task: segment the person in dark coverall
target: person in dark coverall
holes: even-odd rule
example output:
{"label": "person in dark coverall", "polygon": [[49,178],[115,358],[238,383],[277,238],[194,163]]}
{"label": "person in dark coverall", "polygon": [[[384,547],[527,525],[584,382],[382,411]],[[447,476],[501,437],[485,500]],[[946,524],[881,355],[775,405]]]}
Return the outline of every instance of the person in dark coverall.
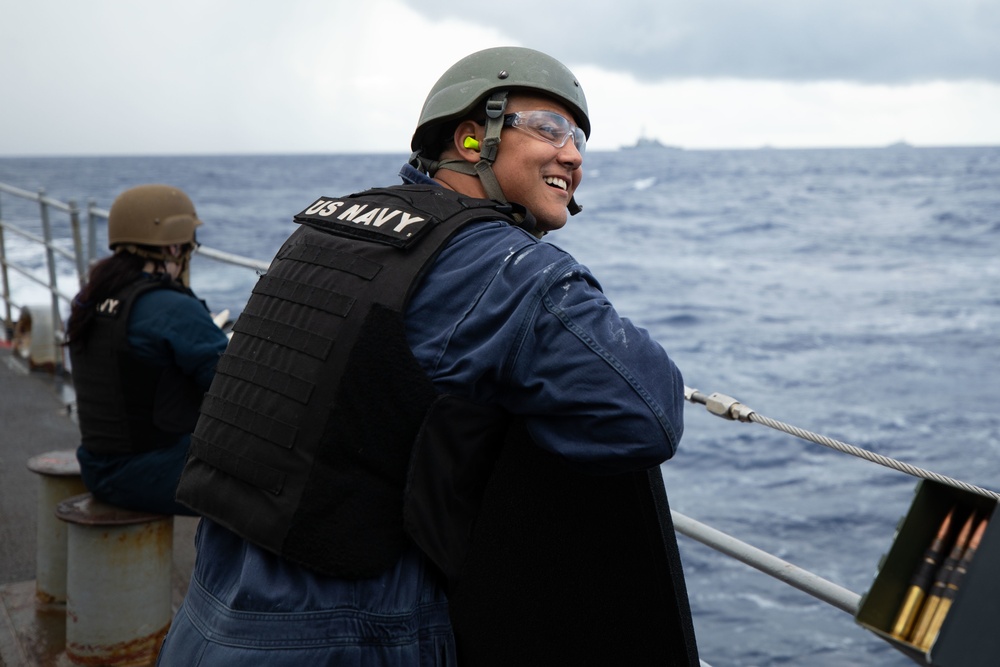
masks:
{"label": "person in dark coverall", "polygon": [[[666,505],[658,465],[674,454],[682,433],[683,377],[660,344],[614,309],[587,268],[541,237],[566,225],[581,178],[590,121],[583,91],[573,74],[557,60],[535,50],[504,46],[473,53],[447,70],[426,98],[399,185],[343,196],[320,196],[294,218],[299,225],[257,284],[206,396],[177,498],[204,516],[197,533],[197,559],[189,590],[158,655],[161,667],[269,665],[437,666],[567,664],[698,664],[672,527],[661,518]],[[630,582],[630,571],[655,562],[650,578]],[[646,647],[668,637],[666,651],[647,661]],[[628,632],[653,618],[653,630],[637,637]],[[668,623],[657,609],[662,599],[672,605]],[[653,499],[633,510],[630,498]],[[659,590],[653,604],[642,596]]]}
{"label": "person in dark coverall", "polygon": [[188,260],[195,246],[195,228],[201,224],[191,200],[181,190],[161,184],[134,186],[114,200],[108,219],[109,246],[115,253],[97,262],[90,270],[88,281],[73,301],[67,333],[82,441],[77,453],[84,483],[95,498],[123,508],[154,513],[192,515],[192,509],[177,503],[174,498],[203,395],[211,383],[217,362],[229,341],[203,303],[186,286]]}

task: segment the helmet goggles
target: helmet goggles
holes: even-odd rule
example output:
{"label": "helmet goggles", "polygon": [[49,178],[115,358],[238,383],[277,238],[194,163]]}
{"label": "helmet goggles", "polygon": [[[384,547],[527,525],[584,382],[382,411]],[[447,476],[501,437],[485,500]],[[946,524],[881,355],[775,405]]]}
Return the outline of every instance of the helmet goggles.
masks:
{"label": "helmet goggles", "polygon": [[517,128],[529,134],[533,137],[561,149],[571,137],[579,153],[584,154],[586,147],[586,135],[583,130],[558,113],[545,110],[536,110],[532,111],[520,111],[503,115],[503,126]]}

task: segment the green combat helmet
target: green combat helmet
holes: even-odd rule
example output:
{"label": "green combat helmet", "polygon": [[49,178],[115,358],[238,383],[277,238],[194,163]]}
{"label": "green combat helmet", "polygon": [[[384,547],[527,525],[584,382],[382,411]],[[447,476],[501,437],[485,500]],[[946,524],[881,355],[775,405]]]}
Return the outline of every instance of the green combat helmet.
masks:
{"label": "green combat helmet", "polygon": [[[429,174],[443,168],[479,177],[487,194],[491,199],[505,203],[506,199],[492,169],[498,148],[508,94],[511,90],[527,90],[547,95],[564,103],[571,111],[577,124],[589,139],[591,129],[586,99],[577,78],[562,63],[541,52],[521,47],[497,47],[476,52],[460,60],[445,72],[432,88],[423,106],[418,124],[411,141],[411,165]],[[460,160],[438,161],[436,151],[441,141],[441,131],[451,123],[464,119],[481,103],[486,115],[486,131],[479,162],[474,165]],[[572,198],[567,208],[573,216],[582,209]]]}

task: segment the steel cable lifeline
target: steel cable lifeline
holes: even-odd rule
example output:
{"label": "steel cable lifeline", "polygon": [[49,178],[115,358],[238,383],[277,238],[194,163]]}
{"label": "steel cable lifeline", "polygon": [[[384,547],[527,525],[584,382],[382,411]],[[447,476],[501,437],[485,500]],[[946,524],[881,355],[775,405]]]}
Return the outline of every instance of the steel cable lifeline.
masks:
{"label": "steel cable lifeline", "polygon": [[930,480],[1000,501],[1000,494],[995,492],[929,471],[817,434],[780,422],[758,414],[752,409],[729,396],[717,393],[706,395],[698,390],[685,386],[685,399],[692,403],[705,405],[709,412],[724,419],[758,423],[808,441],[816,443],[916,477]]}

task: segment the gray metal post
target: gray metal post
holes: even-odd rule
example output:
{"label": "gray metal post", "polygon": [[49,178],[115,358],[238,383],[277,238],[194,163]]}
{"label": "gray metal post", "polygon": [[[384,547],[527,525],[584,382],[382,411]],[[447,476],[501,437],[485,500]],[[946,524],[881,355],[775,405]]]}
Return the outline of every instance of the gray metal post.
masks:
{"label": "gray metal post", "polygon": [[10,296],[5,249],[4,228],[2,222],[2,209],[0,209],[0,275],[2,275],[2,295],[5,307],[4,316],[5,337],[8,339],[12,338],[13,325],[10,301]]}
{"label": "gray metal post", "polygon": [[82,289],[86,282],[87,269],[83,255],[82,243],[80,227],[79,211],[75,200],[69,200],[68,204],[74,248],[74,256],[76,260],[79,285]]}
{"label": "gray metal post", "polygon": [[96,201],[93,199],[88,199],[88,238],[87,261],[88,270],[90,265],[92,265],[96,258],[96,251],[97,245],[95,217],[94,209],[96,208]]}
{"label": "gray metal post", "polygon": [[39,477],[37,512],[36,555],[36,604],[44,608],[61,607],[65,612],[67,561],[67,527],[65,522],[58,519],[55,513],[60,503],[68,498],[82,494],[87,491],[82,479],[75,449],[66,449],[37,455],[28,460],[27,468]]}
{"label": "gray metal post", "polygon": [[55,253],[53,252],[51,228],[48,213],[48,205],[46,201],[44,189],[39,189],[40,212],[49,278],[49,285],[51,300],[52,324],[52,331],[55,354],[55,364],[57,373],[62,371],[61,352],[61,317],[59,303],[57,276],[55,260]]}
{"label": "gray metal post", "polygon": [[860,602],[860,595],[822,578],[801,568],[675,511],[671,510],[674,526],[677,531],[722,553],[728,555],[813,596],[854,616],[857,612]]}

